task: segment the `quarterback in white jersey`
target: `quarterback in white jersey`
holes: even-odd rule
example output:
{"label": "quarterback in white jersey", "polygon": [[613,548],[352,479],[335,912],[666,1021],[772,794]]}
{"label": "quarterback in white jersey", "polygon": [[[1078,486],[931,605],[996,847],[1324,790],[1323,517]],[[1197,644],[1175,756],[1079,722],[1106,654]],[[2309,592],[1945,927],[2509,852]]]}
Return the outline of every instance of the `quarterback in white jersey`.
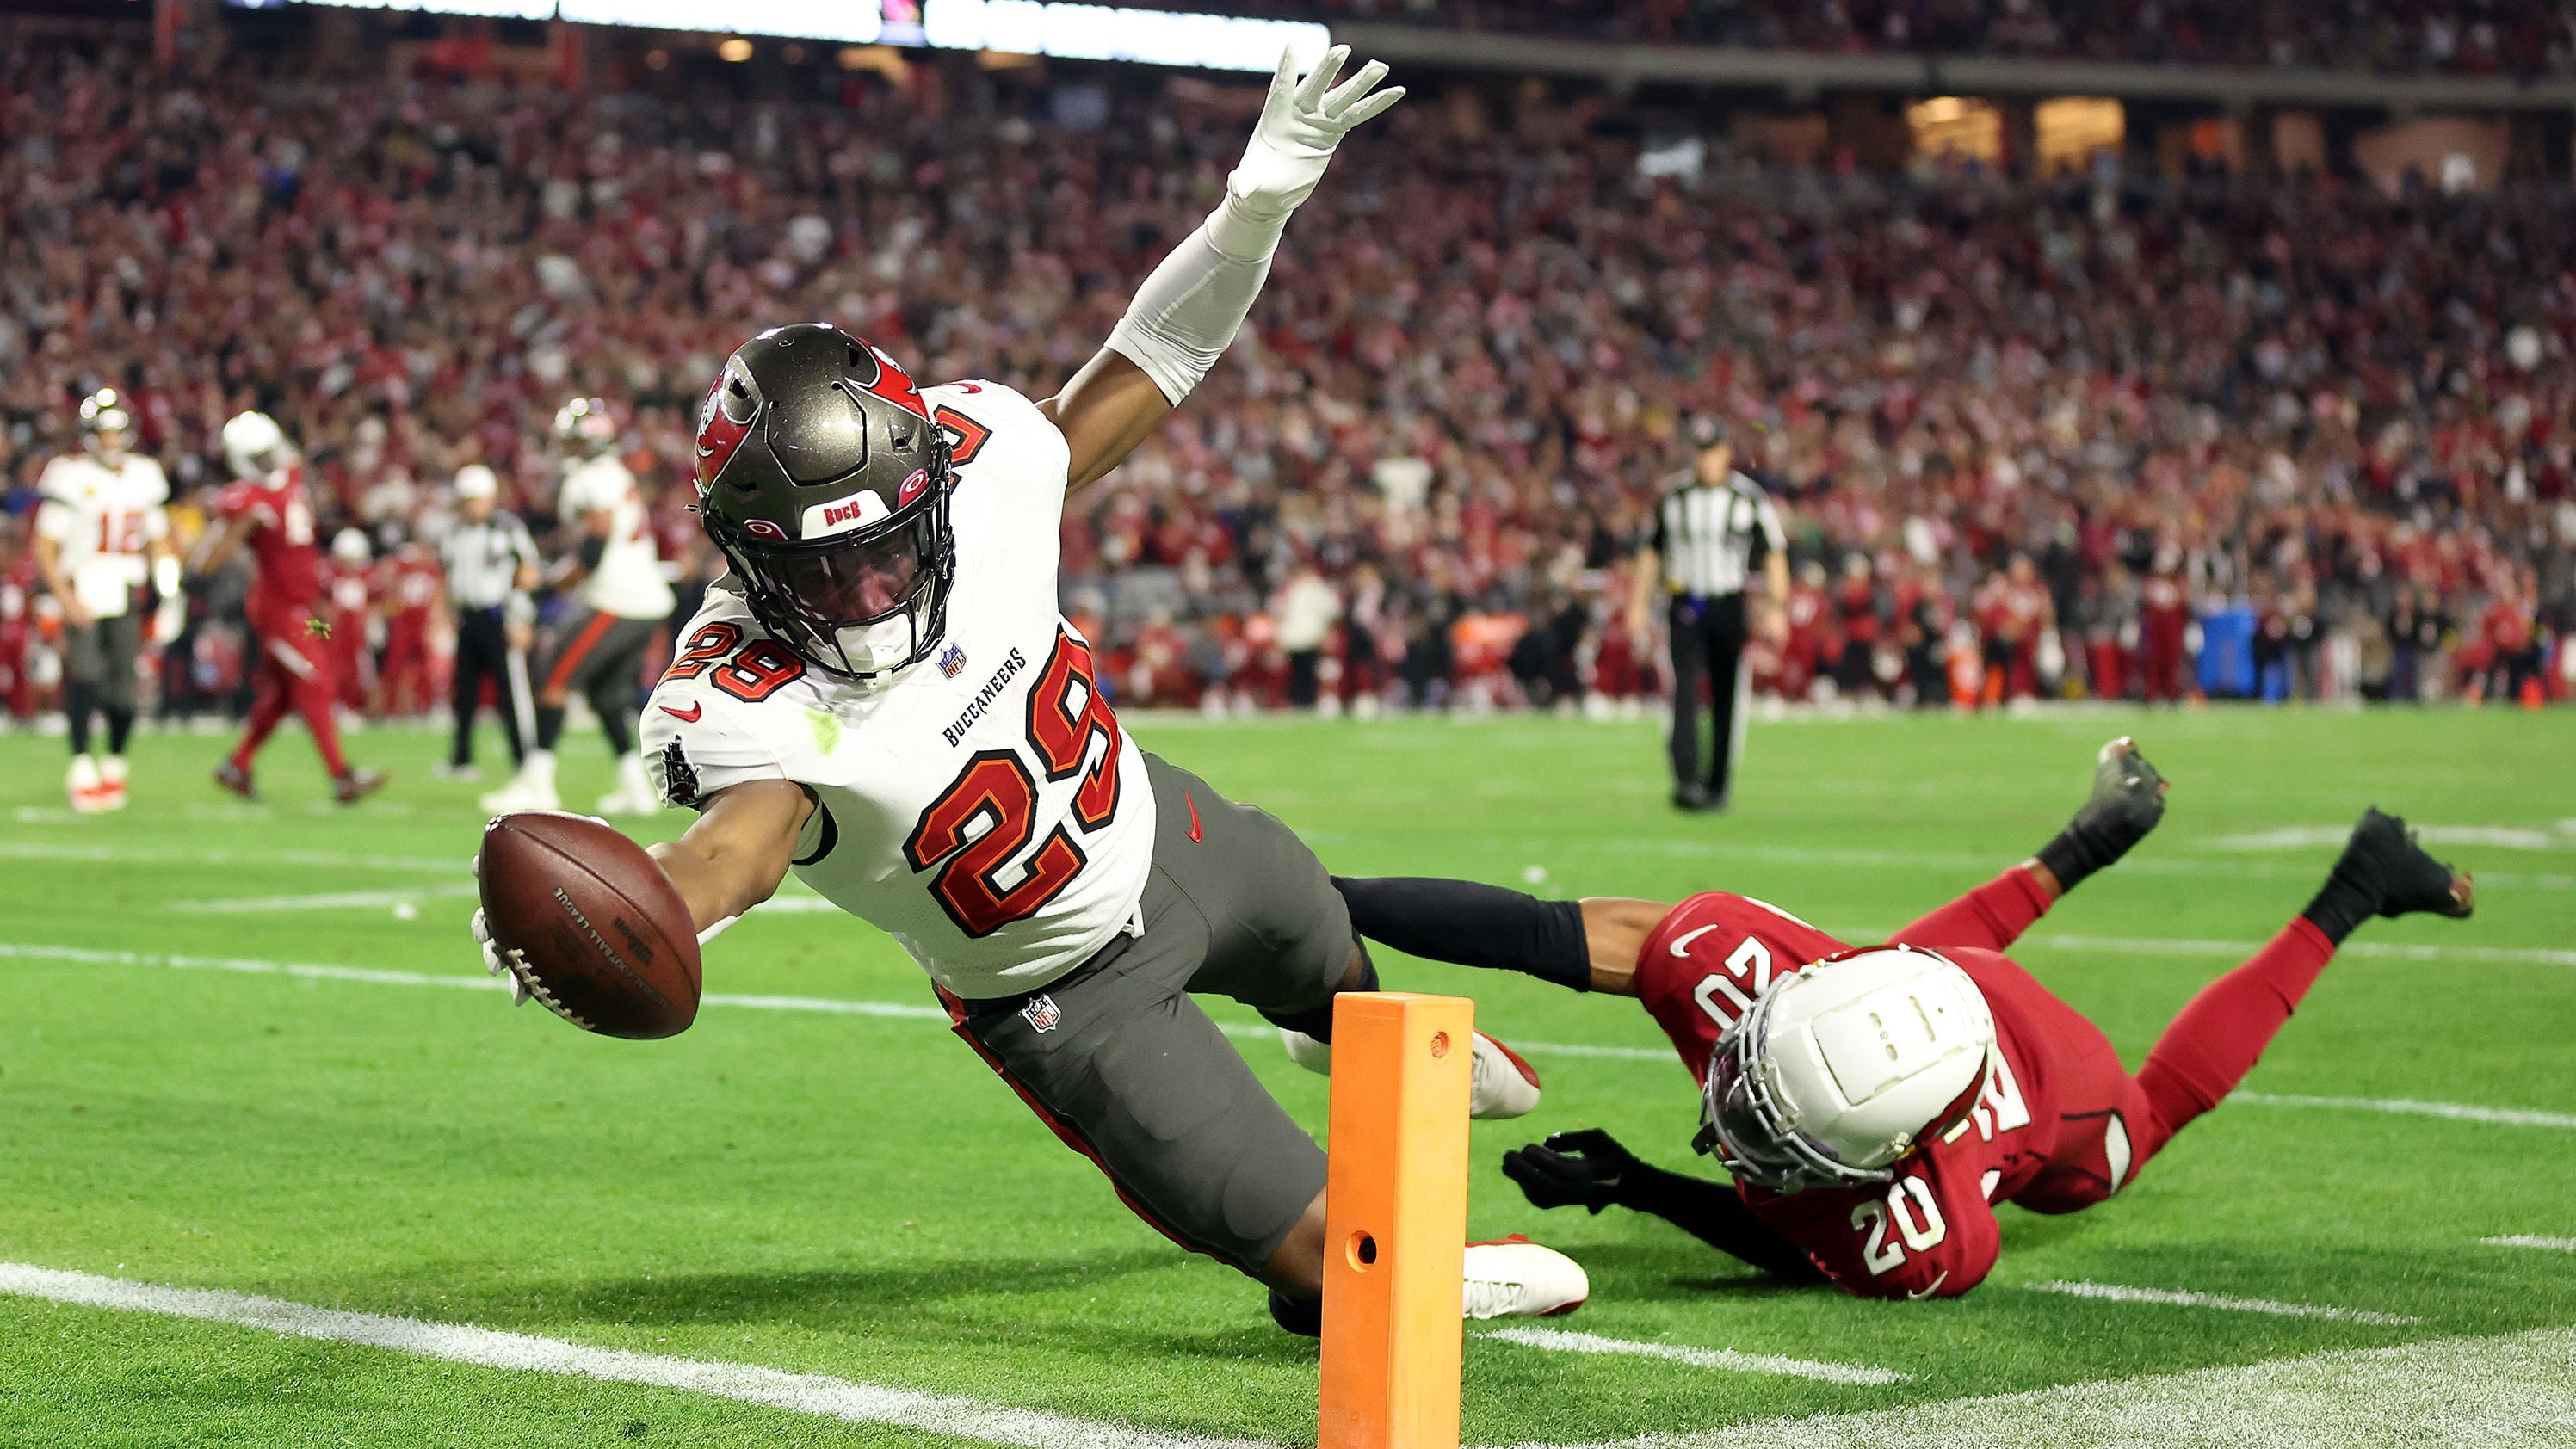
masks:
{"label": "quarterback in white jersey", "polygon": [[557,414],[553,430],[570,463],[557,495],[556,512],[577,541],[575,554],[559,562],[552,577],[556,589],[574,593],[580,606],[558,622],[550,645],[532,670],[536,739],[512,782],[482,799],[486,810],[556,809],[555,756],[571,695],[582,693],[598,716],[616,762],[618,785],[595,806],[603,814],[649,814],[658,808],[635,748],[631,715],[645,655],[660,639],[676,603],[636,478],[615,453],[620,430],[603,401],[582,397],[566,404]]}
{"label": "quarterback in white jersey", "polygon": [[[136,717],[137,658],[147,639],[134,600],[148,581],[162,600],[152,633],[166,639],[177,632],[179,603],[179,565],[169,540],[167,480],[159,463],[132,450],[132,420],[117,392],[93,393],[79,408],[85,448],[50,460],[39,479],[33,542],[38,570],[62,612],[65,634],[65,708],[73,757],[65,785],[72,808],[85,814],[122,808],[127,800],[126,744]],[[105,714],[109,745],[103,761],[91,753],[93,714]]]}
{"label": "quarterback in white jersey", "polygon": [[[1091,647],[1058,612],[1059,527],[1065,494],[1107,475],[1204,376],[1248,315],[1290,211],[1312,191],[1341,135],[1395,101],[1374,63],[1335,90],[1339,49],[1301,80],[1284,57],[1246,157],[1217,212],[1152,274],[1100,353],[1043,402],[983,380],[920,389],[886,353],[823,323],[771,328],[740,347],[707,397],[697,434],[699,514],[729,564],[645,708],[644,743],[666,800],[701,813],[679,842],[651,847],[703,933],[768,898],[790,870],[842,908],[894,935],[931,976],[956,1028],[1065,1140],[1098,1163],[1133,1210],[1180,1243],[1265,1282],[1282,1325],[1314,1332],[1323,1272],[1323,1153],[1269,1096],[1191,994],[1222,994],[1252,1005],[1284,1030],[1328,1042],[1336,992],[1375,989],[1375,974],[1323,865],[1279,822],[1136,746],[1098,687]],[[1475,1317],[1566,1311],[1588,1292],[1580,1268],[1549,1250],[1517,1241],[1470,1247],[1461,1306]],[[1476,1114],[1514,1116],[1536,1105],[1535,1074],[1481,1035],[1472,1043]]]}

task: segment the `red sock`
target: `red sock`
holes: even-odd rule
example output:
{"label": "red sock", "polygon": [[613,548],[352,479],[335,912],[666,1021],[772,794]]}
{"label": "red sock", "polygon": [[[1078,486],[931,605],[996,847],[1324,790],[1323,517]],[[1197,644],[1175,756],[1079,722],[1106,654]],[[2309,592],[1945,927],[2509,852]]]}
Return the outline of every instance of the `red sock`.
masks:
{"label": "red sock", "polygon": [[258,692],[242,738],[231,757],[231,763],[246,774],[251,768],[253,759],[268,737],[282,720],[287,710],[283,691],[264,681]]}
{"label": "red sock", "polygon": [[329,774],[336,779],[348,773],[348,765],[341,748],[332,707],[334,690],[327,680],[314,680],[301,685],[297,691],[297,708],[306,723]]}
{"label": "red sock", "polygon": [[2335,946],[2305,918],[2295,918],[2249,961],[2202,989],[2168,1026],[2136,1075],[2153,1111],[2152,1142],[2138,1143],[2140,1162],[2182,1126],[2213,1107],[2241,1082],[2331,959]]}
{"label": "red sock", "polygon": [[2025,868],[2016,865],[1986,884],[1928,914],[1891,939],[1929,948],[1953,947],[2004,951],[2047,910],[2051,902]]}

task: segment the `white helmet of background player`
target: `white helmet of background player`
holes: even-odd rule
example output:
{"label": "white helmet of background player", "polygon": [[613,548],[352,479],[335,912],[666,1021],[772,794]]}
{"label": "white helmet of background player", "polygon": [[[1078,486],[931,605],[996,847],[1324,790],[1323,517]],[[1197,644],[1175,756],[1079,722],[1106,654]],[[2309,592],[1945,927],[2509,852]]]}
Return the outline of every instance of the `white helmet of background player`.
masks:
{"label": "white helmet of background player", "polygon": [[368,563],[372,554],[366,535],[361,530],[352,527],[339,530],[333,537],[331,551],[334,558],[344,566],[355,567]]}
{"label": "white helmet of background player", "polygon": [[123,455],[131,443],[133,433],[132,418],[119,392],[114,389],[101,389],[85,398],[79,407],[78,415],[85,442],[90,451],[104,461],[114,465]]}
{"label": "white helmet of background player", "polygon": [[1935,953],[1902,945],[1845,952],[1780,980],[1720,1038],[1703,1089],[1703,1124],[1695,1147],[1719,1155],[1736,1177],[1780,1193],[1888,1181],[1901,1158],[1966,1119],[1998,1060],[1995,1029],[1986,999],[1963,969]]}
{"label": "white helmet of background player", "polygon": [[619,435],[619,428],[606,403],[598,398],[585,397],[572,399],[560,408],[553,422],[553,435],[572,454],[585,459],[599,456],[613,449]]}
{"label": "white helmet of background player", "polygon": [[255,411],[246,411],[235,416],[224,425],[220,439],[228,464],[237,478],[264,477],[289,461],[290,450],[281,427],[268,415]]}

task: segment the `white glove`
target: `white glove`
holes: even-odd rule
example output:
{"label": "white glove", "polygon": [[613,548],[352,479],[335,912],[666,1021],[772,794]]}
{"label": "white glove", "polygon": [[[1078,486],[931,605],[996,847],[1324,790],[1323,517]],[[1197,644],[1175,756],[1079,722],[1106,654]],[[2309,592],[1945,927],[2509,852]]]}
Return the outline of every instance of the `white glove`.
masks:
{"label": "white glove", "polygon": [[514,1005],[523,1005],[532,995],[522,973],[525,965],[522,953],[515,950],[504,953],[495,943],[489,931],[484,912],[478,907],[471,917],[470,928],[488,972],[509,982]]}
{"label": "white glove", "polygon": [[150,643],[156,646],[166,645],[177,639],[185,626],[185,603],[179,596],[164,597],[156,608],[150,623]]}
{"label": "white glove", "polygon": [[[1352,129],[1392,107],[1406,92],[1401,86],[1370,93],[1388,72],[1384,63],[1372,61],[1339,87],[1332,84],[1351,52],[1347,45],[1333,47],[1302,80],[1296,76],[1292,53],[1284,51],[1244,158],[1228,179],[1228,196],[1247,221],[1267,222],[1278,225],[1315,190],[1337,145]],[[1224,238],[1218,238],[1222,250],[1238,255]]]}

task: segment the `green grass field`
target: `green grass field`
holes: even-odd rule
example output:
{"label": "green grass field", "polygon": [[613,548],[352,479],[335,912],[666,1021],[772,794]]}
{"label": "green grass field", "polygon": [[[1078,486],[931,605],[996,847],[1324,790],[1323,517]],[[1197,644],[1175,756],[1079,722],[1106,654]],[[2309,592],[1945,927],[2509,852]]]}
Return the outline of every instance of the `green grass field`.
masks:
{"label": "green grass field", "polygon": [[[475,788],[430,781],[431,736],[380,732],[353,743],[397,782],[365,807],[333,810],[300,736],[271,746],[266,807],[240,806],[208,785],[214,739],[140,741],[132,810],[99,820],[62,811],[58,739],[0,741],[0,1261],[948,1395],[1049,1420],[881,1393],[870,1423],[674,1389],[515,1370],[185,1316],[51,1301],[0,1273],[0,1445],[941,1445],[981,1441],[1195,1447],[1217,1438],[1313,1443],[1316,1348],[1272,1329],[1257,1288],[1146,1229],[932,1015],[927,982],[869,927],[785,900],[709,949],[709,991],[894,1005],[892,1013],[712,1004],[685,1036],[649,1045],[588,1037],[487,987],[467,937]],[[1635,1005],[1403,960],[1384,961],[1390,985],[1475,994],[1481,1025],[1528,1049],[1549,1094],[1532,1118],[1476,1127],[1472,1231],[1527,1231],[1587,1264],[1596,1296],[1562,1327],[1620,1340],[1866,1367],[1900,1382],[1849,1382],[1468,1337],[1466,1441],[1554,1446],[1660,1435],[1706,1443],[2576,1443],[2576,1252],[2483,1240],[2576,1238],[2576,722],[2568,714],[2219,712],[1757,725],[1735,813],[1685,820],[1664,807],[1653,727],[1531,720],[1134,725],[1142,742],[1295,824],[1339,872],[1462,874],[1567,895],[1744,890],[1863,940],[2026,856],[2079,800],[2098,741],[2132,731],[2176,785],[2160,834],[2045,920],[2014,954],[2136,1056],[2184,1000],[2302,906],[2361,806],[2376,802],[2454,834],[2441,847],[2481,877],[2475,922],[2373,922],[2331,968],[2236,1102],[2192,1128],[2113,1204],[2068,1220],[2005,1211],[2005,1260],[1984,1289],[1958,1303],[1884,1305],[1776,1287],[1652,1220],[1531,1210],[1497,1168],[1502,1151],[1550,1131],[1601,1124],[1662,1165],[1688,1166],[1695,1095]],[[2066,1296],[2050,1281],[2167,1290],[2357,1312],[2324,1316]],[[1326,1085],[1248,1035],[1247,1054],[1298,1119],[1321,1131]],[[609,784],[594,738],[578,741],[564,769],[575,805]]]}

